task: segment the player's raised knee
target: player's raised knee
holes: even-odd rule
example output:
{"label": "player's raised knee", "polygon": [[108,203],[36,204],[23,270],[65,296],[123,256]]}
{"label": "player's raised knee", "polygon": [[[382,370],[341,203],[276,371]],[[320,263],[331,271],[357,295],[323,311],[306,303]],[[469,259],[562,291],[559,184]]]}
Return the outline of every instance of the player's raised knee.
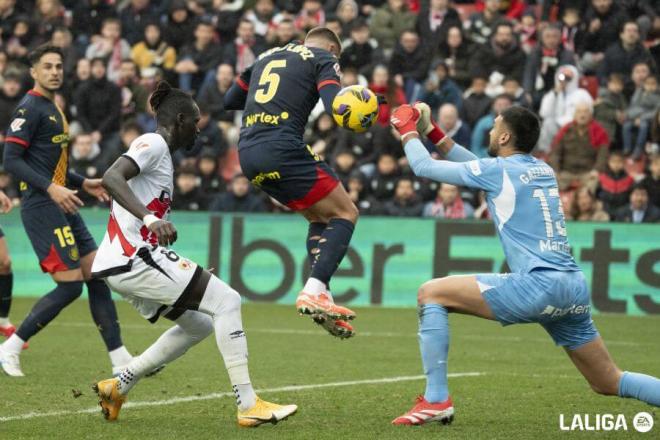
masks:
{"label": "player's raised knee", "polygon": [[433,287],[432,282],[426,282],[420,286],[418,290],[417,300],[418,304],[426,304],[430,303],[437,302],[437,293]]}
{"label": "player's raised knee", "polygon": [[0,257],[0,275],[6,275],[10,273],[11,273],[11,260],[10,258],[7,254],[6,256]]}

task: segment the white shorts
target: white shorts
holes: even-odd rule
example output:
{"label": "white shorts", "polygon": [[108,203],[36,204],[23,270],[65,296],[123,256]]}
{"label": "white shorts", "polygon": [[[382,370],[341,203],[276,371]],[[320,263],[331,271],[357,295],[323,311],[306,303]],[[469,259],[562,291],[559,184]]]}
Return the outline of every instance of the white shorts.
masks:
{"label": "white shorts", "polygon": [[[143,317],[153,323],[162,315],[174,320],[191,304],[182,304],[182,302],[191,303],[189,288],[194,284],[195,279],[201,276],[202,268],[192,261],[178,255],[172,250],[158,246],[152,249],[146,247],[139,249],[132,261],[129,271],[107,277],[105,280],[109,287],[134,306]],[[196,298],[192,298],[193,304]]]}

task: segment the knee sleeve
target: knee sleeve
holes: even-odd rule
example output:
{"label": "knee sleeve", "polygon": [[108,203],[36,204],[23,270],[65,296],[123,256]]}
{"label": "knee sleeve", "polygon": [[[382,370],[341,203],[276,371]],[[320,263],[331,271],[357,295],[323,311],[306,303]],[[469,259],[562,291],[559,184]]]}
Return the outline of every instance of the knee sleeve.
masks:
{"label": "knee sleeve", "polygon": [[239,294],[225,282],[214,276],[211,276],[199,306],[199,311],[214,317],[221,314],[239,310],[241,305],[241,298]]}
{"label": "knee sleeve", "polygon": [[214,331],[214,327],[212,318],[204,313],[188,310],[175,320],[175,323],[192,339],[198,342],[204,339]]}

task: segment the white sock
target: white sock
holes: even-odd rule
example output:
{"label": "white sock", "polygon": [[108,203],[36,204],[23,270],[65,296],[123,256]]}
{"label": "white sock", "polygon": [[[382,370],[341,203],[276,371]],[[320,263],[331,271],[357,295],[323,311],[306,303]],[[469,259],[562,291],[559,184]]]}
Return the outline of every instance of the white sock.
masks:
{"label": "white sock", "polygon": [[181,356],[190,348],[207,337],[213,330],[213,322],[210,317],[200,312],[188,310],[175,321],[177,325],[173,326],[162,334],[159,339],[141,354],[132,359],[125,370],[119,375],[119,390],[121,394],[126,394],[142,377],[161,366],[171,362]]}
{"label": "white sock", "polygon": [[131,362],[132,357],[124,345],[112,351],[108,352],[113,368],[116,367],[123,367],[127,365]]}
{"label": "white sock", "polygon": [[8,317],[0,317],[0,326],[7,326],[11,324]]}
{"label": "white sock", "polygon": [[20,354],[22,350],[25,341],[21,338],[14,332],[1,346],[9,353]]}
{"label": "white sock", "polygon": [[321,281],[317,279],[310,277],[305,284],[303,290],[305,293],[317,296],[327,291],[327,286]]}
{"label": "white sock", "polygon": [[248,354],[247,343],[241,320],[241,299],[239,294],[228,285],[212,275],[199,307],[200,311],[209,314],[213,320],[217,344],[222,355],[236,397],[239,410],[244,411],[254,406],[256,402],[256,395],[250,381],[248,366]]}

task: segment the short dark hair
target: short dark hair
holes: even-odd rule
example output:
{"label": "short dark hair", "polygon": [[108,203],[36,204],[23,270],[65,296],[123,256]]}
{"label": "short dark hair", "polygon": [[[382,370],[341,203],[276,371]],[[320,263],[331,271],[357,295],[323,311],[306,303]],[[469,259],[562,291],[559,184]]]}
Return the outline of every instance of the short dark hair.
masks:
{"label": "short dark hair", "polygon": [[636,182],[631,188],[631,195],[632,193],[632,192],[640,190],[645,191],[648,195],[648,188],[645,186],[643,182]]}
{"label": "short dark hair", "polygon": [[305,40],[312,38],[318,38],[323,39],[331,43],[335,43],[341,52],[342,45],[340,40],[336,33],[330,29],[326,27],[319,26],[312,29],[307,33]]}
{"label": "short dark hair", "polygon": [[165,125],[173,123],[178,113],[182,113],[182,110],[193,112],[193,99],[191,95],[179,89],[173,87],[166,81],[160,81],[149,99],[149,103],[152,109],[155,113],[158,124]]}
{"label": "short dark hair", "polygon": [[501,112],[502,120],[512,132],[513,139],[516,150],[526,153],[531,153],[538,141],[540,133],[540,122],[537,116],[531,111],[519,105],[515,105]]}
{"label": "short dark hair", "polygon": [[64,58],[62,50],[58,47],[49,43],[41,45],[37,47],[28,54],[28,59],[31,66],[33,66],[38,63],[45,54],[50,53],[54,53],[60,55],[63,61]]}

